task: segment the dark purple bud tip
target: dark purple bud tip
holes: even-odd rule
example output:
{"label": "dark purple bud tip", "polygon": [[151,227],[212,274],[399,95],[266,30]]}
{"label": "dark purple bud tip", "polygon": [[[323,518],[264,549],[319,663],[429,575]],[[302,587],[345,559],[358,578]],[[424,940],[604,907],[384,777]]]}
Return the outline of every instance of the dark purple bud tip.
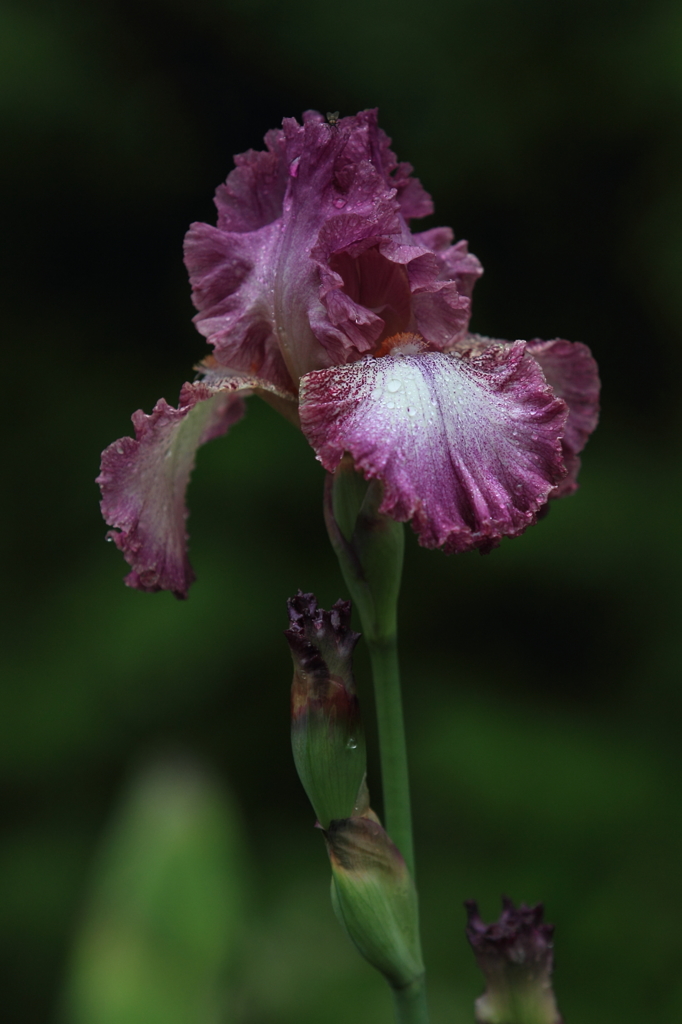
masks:
{"label": "dark purple bud tip", "polygon": [[287,601],[290,627],[285,633],[295,661],[305,673],[315,675],[322,672],[332,675],[339,675],[350,683],[352,655],[360,634],[350,630],[351,605],[349,601],[338,600],[328,612],[319,608],[316,597],[312,593],[299,593]]}
{"label": "dark purple bud tip", "polygon": [[465,901],[468,918],[467,936],[477,956],[506,959],[510,964],[524,964],[526,971],[532,963],[542,970],[551,970],[554,926],[543,922],[544,908],[540,902],[532,908],[522,903],[517,909],[508,897],[502,897],[503,910],[498,920],[488,925],[481,920],[476,901]]}
{"label": "dark purple bud tip", "polygon": [[319,608],[314,595],[300,592],[287,603],[291,625],[285,634],[291,649],[294,671],[291,693],[292,728],[292,748],[297,771],[320,823],[326,830],[331,820],[349,818],[362,801],[366,760],[365,743],[352,669],[352,653],[359,636],[350,629],[351,604],[340,600],[328,611]]}
{"label": "dark purple bud tip", "polygon": [[498,920],[486,925],[481,918],[475,901],[465,901],[468,919],[466,930],[467,936],[487,983],[486,993],[476,1003],[477,1021],[481,1024],[561,1024],[551,984],[553,964],[553,925],[543,922],[544,905],[529,906],[522,904],[517,908],[508,897],[502,897],[503,910]]}

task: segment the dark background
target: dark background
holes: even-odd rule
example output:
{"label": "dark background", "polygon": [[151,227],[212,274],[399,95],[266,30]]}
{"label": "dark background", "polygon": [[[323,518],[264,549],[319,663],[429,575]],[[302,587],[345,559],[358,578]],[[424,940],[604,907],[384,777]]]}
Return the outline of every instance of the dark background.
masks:
{"label": "dark background", "polygon": [[[233,153],[260,146],[264,131],[310,107],[349,114],[375,104],[400,158],[410,160],[437,204],[432,224],[452,224],[486,267],[474,296],[473,330],[502,338],[564,337],[589,343],[600,363],[604,388],[602,423],[585,453],[580,490],[525,535],[487,556],[443,557],[408,540],[401,623],[424,933],[434,1022],[471,1021],[481,982],[463,937],[462,899],[478,897],[486,919],[498,915],[500,893],[544,904],[557,929],[557,993],[567,1023],[671,1024],[682,1017],[680,673],[680,337],[682,326],[682,9],[676,0],[473,0],[323,4],[316,0],[97,0],[5,0],[0,10],[0,112],[2,116],[5,356],[5,661],[0,743],[4,811],[0,864],[0,940],[3,1018],[9,1024],[175,1024],[295,1024],[391,1020],[383,982],[355,955],[329,908],[327,859],[291,762],[288,735],[289,658],[284,641],[285,598],[302,586],[327,604],[345,593],[320,520],[322,472],[302,436],[256,399],[230,436],[201,451],[190,492],[192,559],[199,578],[187,603],[122,587],[123,559],[104,539],[94,483],[101,448],[130,430],[130,412],[176,396],[205,345],[194,329],[180,243],[191,220],[213,220],[212,191],[231,169]],[[357,675],[373,748],[372,707],[365,654],[360,653]],[[369,787],[380,790],[373,753]]]}

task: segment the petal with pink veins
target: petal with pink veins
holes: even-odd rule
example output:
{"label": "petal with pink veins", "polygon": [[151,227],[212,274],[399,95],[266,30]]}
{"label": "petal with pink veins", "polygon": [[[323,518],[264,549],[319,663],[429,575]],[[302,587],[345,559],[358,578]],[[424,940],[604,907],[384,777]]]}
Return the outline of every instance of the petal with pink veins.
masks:
{"label": "petal with pink veins", "polygon": [[213,345],[215,357],[223,366],[242,373],[255,374],[280,387],[291,388],[291,380],[281,353],[274,324],[273,296],[274,292],[274,251],[277,244],[281,225],[279,221],[252,232],[244,233],[227,232],[206,224],[194,223],[187,234],[184,243],[185,262],[190,276],[193,303],[199,311],[194,320],[200,333]]}
{"label": "petal with pink veins", "polygon": [[507,346],[491,346],[471,356],[430,351],[408,356],[396,348],[383,357],[313,372],[302,378],[300,396],[301,426],[323,466],[332,473],[347,451],[365,477],[383,481],[384,495],[381,511],[398,520],[411,520],[422,545],[452,552],[478,548],[489,551],[505,535],[516,536],[533,523],[553,488],[565,476],[561,439],[567,415],[566,403],[555,396],[523,342]]}
{"label": "petal with pink veins", "polygon": [[132,570],[125,580],[127,585],[145,591],[171,590],[179,597],[184,597],[195,577],[186,553],[186,519],[185,494],[198,447],[210,440],[222,435],[242,416],[244,409],[243,396],[257,390],[281,400],[287,400],[287,394],[256,378],[221,378],[219,373],[208,371],[209,381],[184,384],[177,410],[161,399],[149,416],[138,410],[132,417],[136,436],[122,438],[110,445],[102,454],[101,472],[97,479],[102,491],[101,513],[112,528],[108,535],[123,553]]}

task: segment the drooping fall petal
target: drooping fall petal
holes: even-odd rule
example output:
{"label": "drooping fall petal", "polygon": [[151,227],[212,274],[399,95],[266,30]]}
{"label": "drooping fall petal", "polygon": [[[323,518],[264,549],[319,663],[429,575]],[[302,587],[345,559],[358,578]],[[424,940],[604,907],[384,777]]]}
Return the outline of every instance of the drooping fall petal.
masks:
{"label": "drooping fall petal", "polygon": [[346,451],[366,478],[379,478],[385,487],[381,511],[399,520],[411,520],[422,544],[452,552],[473,548],[490,549],[505,535],[517,535],[532,523],[551,491],[566,473],[562,459],[561,438],[567,414],[566,404],[554,395],[522,341],[508,346],[491,346],[469,358],[456,353],[427,352],[404,354],[396,347],[386,356],[310,373],[301,381],[300,412],[302,428],[326,470],[333,472]]}
{"label": "drooping fall petal", "polygon": [[200,382],[183,385],[177,410],[161,399],[149,416],[138,410],[132,417],[136,436],[120,438],[103,452],[100,476],[96,479],[102,490],[102,514],[112,529],[108,535],[122,551],[132,570],[124,581],[130,586],[146,591],[171,590],[179,597],[185,597],[194,575],[186,553],[186,518],[185,495],[198,446],[225,433],[244,413],[242,397],[257,389],[275,390],[266,382],[253,378],[220,379],[214,374],[212,383]]}

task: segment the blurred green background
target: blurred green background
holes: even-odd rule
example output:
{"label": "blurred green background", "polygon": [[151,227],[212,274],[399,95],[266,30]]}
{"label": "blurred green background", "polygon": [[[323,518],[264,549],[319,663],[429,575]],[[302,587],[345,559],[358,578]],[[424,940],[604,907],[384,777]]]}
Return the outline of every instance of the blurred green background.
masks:
{"label": "blurred green background", "polygon": [[[201,452],[190,493],[192,557],[199,579],[186,603],[123,588],[124,560],[104,539],[94,483],[101,448],[130,429],[130,413],[176,395],[205,346],[194,328],[180,245],[189,222],[213,219],[212,196],[237,151],[260,146],[264,131],[310,107],[349,113],[376,104],[400,158],[410,160],[437,204],[432,224],[452,224],[487,268],[474,296],[473,329],[501,338],[564,337],[588,342],[602,365],[603,421],[585,453],[580,490],[531,531],[488,556],[443,557],[409,540],[402,607],[402,636],[424,931],[434,1022],[471,1021],[481,983],[463,936],[462,899],[478,897],[487,920],[498,914],[500,894],[544,903],[557,929],[556,988],[565,1019],[583,1024],[673,1022],[682,1018],[680,671],[680,344],[682,327],[682,9],[676,0],[435,0],[323,4],[309,0],[4,0],[0,12],[0,114],[2,118],[5,266],[1,277],[10,409],[4,450],[5,628],[0,749],[3,807],[0,859],[0,943],[4,1022],[47,1024],[298,1024],[391,1021],[385,985],[356,955],[331,914],[326,856],[292,764],[288,736],[289,656],[283,638],[286,597],[302,586],[327,605],[345,594],[320,519],[322,472],[303,438],[255,398],[244,421]],[[359,691],[372,735],[372,707],[365,654],[358,661]],[[369,780],[378,795],[376,755]]]}

